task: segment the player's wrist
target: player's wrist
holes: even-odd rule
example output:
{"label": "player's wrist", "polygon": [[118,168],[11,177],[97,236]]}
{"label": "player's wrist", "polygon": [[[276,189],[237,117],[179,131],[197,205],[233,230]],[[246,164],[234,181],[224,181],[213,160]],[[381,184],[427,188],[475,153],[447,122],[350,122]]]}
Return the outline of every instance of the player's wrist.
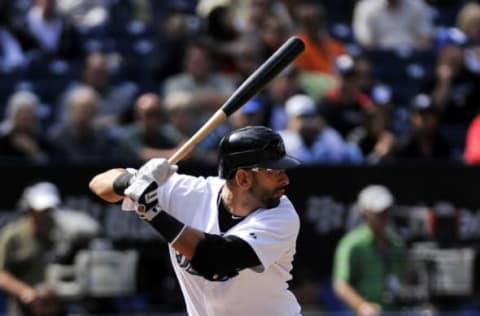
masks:
{"label": "player's wrist", "polygon": [[[186,225],[177,219],[166,212],[155,207],[156,210],[151,212],[155,212],[154,216],[149,220],[147,220],[157,232],[161,234],[161,235],[169,244],[173,244],[180,236],[183,232],[186,227]],[[146,212],[147,214],[150,210]]]}
{"label": "player's wrist", "polygon": [[132,173],[126,172],[125,172],[116,177],[113,183],[113,191],[117,194],[123,196],[125,195],[125,191],[128,186],[130,186],[131,183],[134,176]]}

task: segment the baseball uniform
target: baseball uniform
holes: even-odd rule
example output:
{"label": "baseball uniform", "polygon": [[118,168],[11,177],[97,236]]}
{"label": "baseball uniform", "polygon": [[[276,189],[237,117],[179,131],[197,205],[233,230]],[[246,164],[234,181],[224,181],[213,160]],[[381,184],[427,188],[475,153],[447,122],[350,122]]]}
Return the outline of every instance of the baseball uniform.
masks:
{"label": "baseball uniform", "polygon": [[[293,205],[286,196],[282,197],[278,206],[268,209],[257,209],[244,218],[233,218],[234,225],[227,227],[223,232],[219,221],[221,209],[220,193],[225,180],[215,177],[204,178],[178,174],[173,174],[168,181],[158,188],[158,202],[161,208],[185,224],[206,233],[228,236],[235,236],[247,242],[257,255],[261,264],[253,268],[241,270],[237,276],[221,281],[209,281],[201,276],[191,267],[190,262],[173,248],[169,246],[170,258],[185,298],[187,311],[190,316],[293,316],[300,315],[301,308],[293,294],[289,291],[287,282],[291,279],[292,262],[295,251],[300,222]],[[123,209],[134,209],[134,203],[126,198],[123,203]]]}

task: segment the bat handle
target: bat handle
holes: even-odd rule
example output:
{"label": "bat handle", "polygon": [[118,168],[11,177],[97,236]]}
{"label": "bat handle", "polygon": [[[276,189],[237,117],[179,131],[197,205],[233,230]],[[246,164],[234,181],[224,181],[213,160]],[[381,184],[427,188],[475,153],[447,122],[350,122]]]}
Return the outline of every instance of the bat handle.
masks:
{"label": "bat handle", "polygon": [[194,149],[196,145],[200,142],[214,129],[227,120],[227,116],[223,110],[219,109],[213,114],[205,124],[186,142],[167,160],[171,164],[175,164],[184,158]]}

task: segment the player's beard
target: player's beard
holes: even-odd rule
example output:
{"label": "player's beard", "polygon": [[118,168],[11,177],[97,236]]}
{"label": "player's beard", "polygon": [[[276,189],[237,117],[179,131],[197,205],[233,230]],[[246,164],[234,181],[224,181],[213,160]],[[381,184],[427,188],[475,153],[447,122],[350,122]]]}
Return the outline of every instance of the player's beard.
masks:
{"label": "player's beard", "polygon": [[262,208],[273,208],[279,205],[281,196],[280,191],[285,190],[286,186],[278,187],[272,189],[268,189],[260,185],[256,178],[253,184],[249,191],[252,196],[260,203]]}

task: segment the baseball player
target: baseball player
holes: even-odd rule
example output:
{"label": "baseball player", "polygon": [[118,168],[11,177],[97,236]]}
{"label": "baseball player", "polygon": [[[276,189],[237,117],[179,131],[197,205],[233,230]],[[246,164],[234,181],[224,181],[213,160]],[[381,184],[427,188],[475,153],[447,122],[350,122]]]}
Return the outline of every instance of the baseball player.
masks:
{"label": "baseball player", "polygon": [[286,169],[298,166],[298,161],[286,155],[282,139],[275,131],[262,126],[249,126],[232,131],[222,138],[219,147],[219,177],[196,177],[176,173],[177,165],[171,165],[164,159],[152,159],[138,170],[112,169],[93,177],[89,188],[100,197],[109,202],[123,201],[122,209],[134,209],[139,217],[151,224],[169,243],[170,258],[184,295],[187,311],[190,316],[293,316],[300,315],[301,308],[293,294],[289,291],[287,283],[291,278],[292,263],[299,229],[299,218],[291,202],[284,194],[289,181]]}

